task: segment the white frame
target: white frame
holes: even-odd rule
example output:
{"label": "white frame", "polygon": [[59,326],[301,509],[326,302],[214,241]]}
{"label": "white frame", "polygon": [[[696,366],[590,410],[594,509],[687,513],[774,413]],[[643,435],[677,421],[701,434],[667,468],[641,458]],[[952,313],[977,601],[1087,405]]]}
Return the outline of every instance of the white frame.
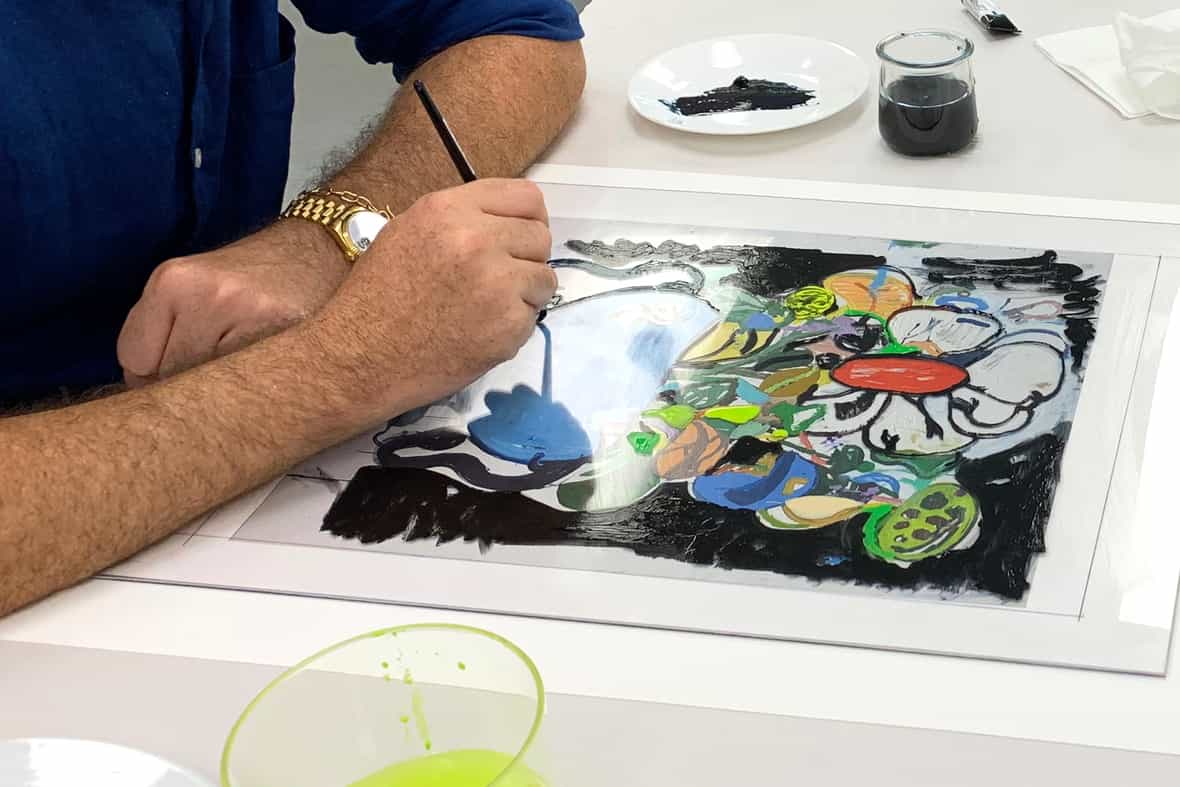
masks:
{"label": "white frame", "polygon": [[[1180,550],[1163,545],[1177,540],[1160,525],[1168,520],[1160,495],[1139,495],[1140,465],[1163,441],[1145,439],[1157,368],[1155,363],[1140,363],[1129,393],[1129,413],[1114,465],[1112,487],[1094,555],[1089,591],[1076,614],[1044,614],[1012,607],[920,603],[907,598],[866,598],[861,594],[795,592],[744,585],[333,549],[319,549],[227,539],[266,495],[265,489],[217,513],[197,530],[174,537],[109,573],[122,578],[390,602],[841,644],[1157,674],[1164,674],[1180,565]],[[625,173],[548,167],[538,174],[547,189],[552,214],[609,220],[642,213],[646,221],[795,229],[828,234],[909,237],[987,244],[989,236],[1009,244],[1119,253],[1119,265],[1141,262],[1160,263],[1160,273],[1143,325],[1143,358],[1158,358],[1180,280],[1180,260],[1160,261],[1173,236],[1163,217],[1148,216],[1146,222],[1094,221],[1008,212],[1000,201],[965,215],[952,193],[943,193],[941,208],[936,193],[894,194],[888,203],[861,201],[865,187],[849,185],[818,196],[780,181],[657,173]],[[742,209],[742,220],[719,220],[699,211],[702,195],[725,194]],[[585,186],[610,187],[609,199],[587,200]],[[1065,204],[1065,213],[1085,215],[1087,205]],[[659,202],[642,193],[655,186],[663,193]],[[1132,506],[1137,510],[1130,527],[1121,523]],[[781,208],[790,207],[790,222],[783,222]],[[699,216],[686,214],[695,198]],[[1144,466],[1144,490],[1152,467]]]}

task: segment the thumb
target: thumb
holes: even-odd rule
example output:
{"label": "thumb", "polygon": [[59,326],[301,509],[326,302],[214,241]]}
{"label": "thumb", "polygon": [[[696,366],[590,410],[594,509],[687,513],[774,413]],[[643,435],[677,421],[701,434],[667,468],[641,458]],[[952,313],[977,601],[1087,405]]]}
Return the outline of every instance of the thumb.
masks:
{"label": "thumb", "polygon": [[138,301],[128,314],[117,341],[117,358],[128,377],[149,378],[157,375],[175,320],[175,312],[165,299],[145,296]]}

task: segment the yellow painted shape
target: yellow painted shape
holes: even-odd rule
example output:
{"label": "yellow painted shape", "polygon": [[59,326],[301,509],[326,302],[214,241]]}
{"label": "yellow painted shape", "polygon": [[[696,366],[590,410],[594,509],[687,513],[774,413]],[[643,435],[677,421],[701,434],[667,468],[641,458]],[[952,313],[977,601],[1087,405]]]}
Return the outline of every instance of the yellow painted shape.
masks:
{"label": "yellow painted shape", "polygon": [[739,333],[740,325],[735,322],[722,322],[685,352],[682,357],[684,361],[697,361],[712,357],[734,341],[735,334]]}
{"label": "yellow painted shape", "polygon": [[775,397],[780,398],[797,396],[817,383],[820,370],[813,366],[788,368],[772,373],[762,380],[759,387],[763,392]]}
{"label": "yellow painted shape", "polygon": [[810,528],[818,528],[845,521],[862,507],[859,502],[844,498],[828,496],[803,496],[785,502],[782,507],[785,514],[798,524]]}

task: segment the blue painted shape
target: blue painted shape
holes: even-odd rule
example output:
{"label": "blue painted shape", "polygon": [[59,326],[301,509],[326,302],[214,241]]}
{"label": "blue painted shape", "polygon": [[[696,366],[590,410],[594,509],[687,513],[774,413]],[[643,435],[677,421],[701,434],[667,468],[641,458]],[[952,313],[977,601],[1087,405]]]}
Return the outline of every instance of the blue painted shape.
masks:
{"label": "blue painted shape", "polygon": [[[815,486],[818,475],[815,465],[793,452],[783,452],[768,475],[758,476],[746,472],[732,471],[698,477],[692,482],[691,491],[694,498],[730,509],[763,510],[779,506],[790,499],[808,494]],[[803,479],[790,494],[784,490],[790,479]]]}
{"label": "blue painted shape", "polygon": [[884,473],[865,473],[857,476],[851,479],[853,483],[864,485],[873,485],[890,491],[892,495],[896,497],[900,495],[900,484],[897,479]]}
{"label": "blue painted shape", "polygon": [[513,360],[499,366],[467,390],[474,401],[487,407],[472,413],[467,428],[473,442],[485,452],[518,464],[584,458],[603,447],[603,425],[637,418],[667,383],[668,371],[677,358],[717,322],[720,315],[706,302],[687,293],[632,290],[601,294],[552,309],[535,334]]}
{"label": "blue painted shape", "polygon": [[772,330],[780,326],[775,322],[771,316],[765,313],[758,313],[750,316],[742,323],[742,328],[746,330]]}
{"label": "blue painted shape", "polygon": [[575,417],[562,404],[553,402],[552,389],[553,359],[552,336],[547,326],[540,325],[539,329],[544,339],[544,349],[541,394],[524,384],[515,386],[511,392],[489,391],[484,398],[490,414],[470,422],[468,428],[472,442],[491,455],[510,461],[527,464],[534,461],[564,461],[589,458],[593,451],[589,438]]}
{"label": "blue painted shape", "polygon": [[753,405],[762,405],[769,401],[771,397],[744,379],[738,378],[736,386],[736,392],[737,397]]}
{"label": "blue painted shape", "polygon": [[874,278],[869,287],[870,293],[871,291],[875,295],[886,282],[888,275],[888,269],[885,267],[879,267]]}
{"label": "blue painted shape", "polygon": [[953,306],[968,306],[983,311],[989,311],[990,305],[985,301],[974,297],[954,295],[944,295],[938,297],[935,302],[938,306],[950,305]]}
{"label": "blue painted shape", "polygon": [[525,464],[535,461],[562,461],[588,458],[593,454],[589,438],[577,420],[564,406],[547,399],[526,385],[517,385],[511,392],[491,391],[484,398],[490,414],[471,422],[468,427],[471,440],[487,453],[509,461]]}

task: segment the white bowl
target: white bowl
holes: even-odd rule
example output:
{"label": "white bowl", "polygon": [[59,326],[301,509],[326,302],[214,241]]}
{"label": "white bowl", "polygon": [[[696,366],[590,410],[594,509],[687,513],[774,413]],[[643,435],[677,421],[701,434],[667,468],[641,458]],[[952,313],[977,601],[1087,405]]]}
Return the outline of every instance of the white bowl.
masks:
{"label": "white bowl", "polygon": [[212,787],[209,782],[158,757],[136,750],[108,743],[69,739],[36,738],[0,741],[0,784],[4,787]]}

